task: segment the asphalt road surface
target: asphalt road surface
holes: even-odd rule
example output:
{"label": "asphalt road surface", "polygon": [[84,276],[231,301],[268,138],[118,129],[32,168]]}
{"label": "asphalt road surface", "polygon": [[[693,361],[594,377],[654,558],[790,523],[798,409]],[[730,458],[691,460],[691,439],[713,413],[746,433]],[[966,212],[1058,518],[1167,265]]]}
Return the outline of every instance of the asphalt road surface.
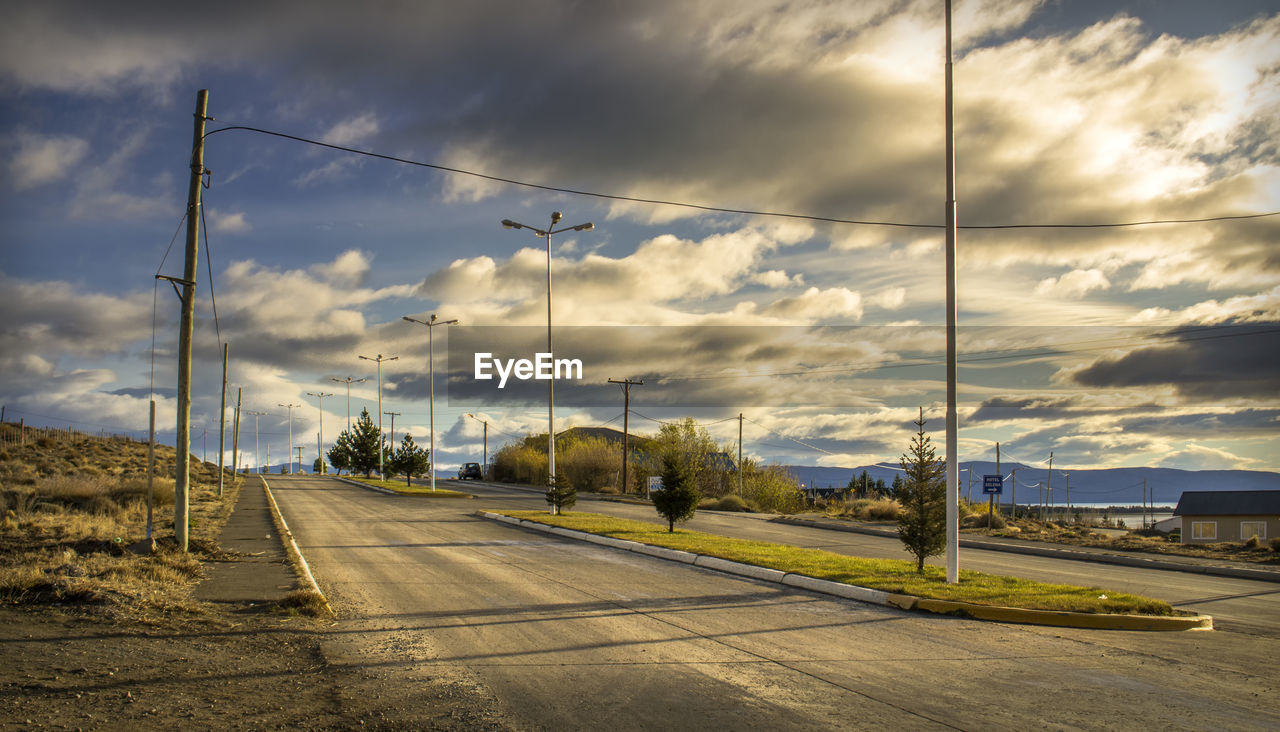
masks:
{"label": "asphalt road surface", "polygon": [[387,496],[319,477],[272,478],[271,487],[317,580],[335,606],[346,656],[402,672],[407,684],[417,674],[462,676],[492,696],[514,726],[550,729],[761,729],[902,728],[910,729],[1143,728],[1275,729],[1280,726],[1280,672],[1274,663],[1280,644],[1274,635],[1247,632],[1149,633],[1071,630],[998,624],[913,613],[818,595],[533,532],[474,517],[479,508],[538,504],[508,490],[475,488],[479,501]]}

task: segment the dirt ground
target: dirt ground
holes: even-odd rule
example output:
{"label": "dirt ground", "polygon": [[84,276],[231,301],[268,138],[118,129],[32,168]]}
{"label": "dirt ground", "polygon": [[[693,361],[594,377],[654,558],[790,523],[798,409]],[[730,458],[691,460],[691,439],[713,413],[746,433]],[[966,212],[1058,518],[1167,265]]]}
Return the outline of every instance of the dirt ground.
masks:
{"label": "dirt ground", "polygon": [[411,663],[399,663],[394,645],[374,652],[373,663],[353,623],[293,616],[255,606],[215,607],[200,617],[168,620],[155,625],[119,624],[95,616],[91,608],[21,607],[0,607],[0,641],[4,659],[0,669],[0,729],[230,729],[509,729],[495,700],[469,679],[416,671]]}

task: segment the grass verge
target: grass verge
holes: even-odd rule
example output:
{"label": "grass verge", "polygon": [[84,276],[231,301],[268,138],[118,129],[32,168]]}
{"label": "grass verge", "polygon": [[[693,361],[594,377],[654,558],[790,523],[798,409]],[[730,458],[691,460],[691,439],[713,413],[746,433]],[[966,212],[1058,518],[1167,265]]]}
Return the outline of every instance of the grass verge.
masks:
{"label": "grass verge", "polygon": [[946,584],[943,568],[926,566],[924,574],[918,574],[912,561],[852,557],[827,551],[719,536],[684,530],[668,533],[662,525],[575,511],[554,516],[538,511],[511,511],[504,515],[550,525],[705,555],[812,577],[916,597],[1038,610],[1166,616],[1178,614],[1166,601],[1091,587],[1042,583],[1018,578],[961,570],[958,584]]}
{"label": "grass verge", "polygon": [[408,487],[403,481],[385,480],[348,476],[342,476],[346,479],[393,491],[399,494],[439,498],[474,498],[472,494],[446,489],[438,488],[433,492],[429,485],[421,485],[415,484]]}

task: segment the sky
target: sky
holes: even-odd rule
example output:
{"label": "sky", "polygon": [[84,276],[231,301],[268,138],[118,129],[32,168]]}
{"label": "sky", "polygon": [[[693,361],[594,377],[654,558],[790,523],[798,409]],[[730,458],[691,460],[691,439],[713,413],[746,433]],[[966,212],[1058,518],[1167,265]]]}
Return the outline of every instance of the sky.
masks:
{"label": "sky", "polygon": [[[422,446],[430,435],[427,328],[401,318],[459,320],[432,330],[439,468],[480,460],[486,421],[490,454],[505,441],[547,429],[546,401],[466,392],[472,361],[453,341],[538,344],[547,325],[546,240],[499,224],[504,218],[546,229],[553,210],[594,229],[553,235],[551,265],[556,355],[585,361],[583,383],[558,383],[557,428],[622,424],[622,390],[606,380],[632,378],[630,429],[652,434],[662,422],[691,416],[727,447],[736,443],[742,413],[744,453],[768,462],[830,466],[893,463],[907,449],[920,408],[941,455],[944,408],[944,4],[935,0],[864,2],[228,2],[196,12],[170,2],[5,2],[0,38],[0,360],[5,420],[144,436],[154,394],[161,441],[174,442],[178,297],[156,274],[180,277],[196,91],[209,90],[194,366],[192,452],[216,460],[223,343],[230,343],[229,386],[259,418],[242,422],[241,448],[278,464],[292,437],[309,466],[320,428],[329,444],[347,419],[349,376],[351,411],[379,412],[376,356],[382,354],[381,410]],[[1124,227],[1038,227],[1213,218],[1280,212],[1280,2],[956,0],[954,34],[958,282],[960,459],[1003,459],[1060,466],[1280,470],[1280,216]],[[467,172],[358,155],[258,131],[247,127]]]}

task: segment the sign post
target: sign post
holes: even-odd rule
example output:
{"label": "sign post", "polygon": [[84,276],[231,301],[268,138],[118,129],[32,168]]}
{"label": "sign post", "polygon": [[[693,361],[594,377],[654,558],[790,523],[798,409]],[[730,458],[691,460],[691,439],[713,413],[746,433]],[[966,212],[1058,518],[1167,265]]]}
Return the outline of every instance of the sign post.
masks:
{"label": "sign post", "polygon": [[989,499],[988,525],[988,529],[991,528],[993,520],[993,510],[994,498],[1002,493],[1002,489],[1003,481],[1000,475],[983,475],[983,492],[988,495]]}
{"label": "sign post", "polygon": [[648,476],[648,493],[651,494],[656,491],[660,491],[664,489],[661,476]]}

